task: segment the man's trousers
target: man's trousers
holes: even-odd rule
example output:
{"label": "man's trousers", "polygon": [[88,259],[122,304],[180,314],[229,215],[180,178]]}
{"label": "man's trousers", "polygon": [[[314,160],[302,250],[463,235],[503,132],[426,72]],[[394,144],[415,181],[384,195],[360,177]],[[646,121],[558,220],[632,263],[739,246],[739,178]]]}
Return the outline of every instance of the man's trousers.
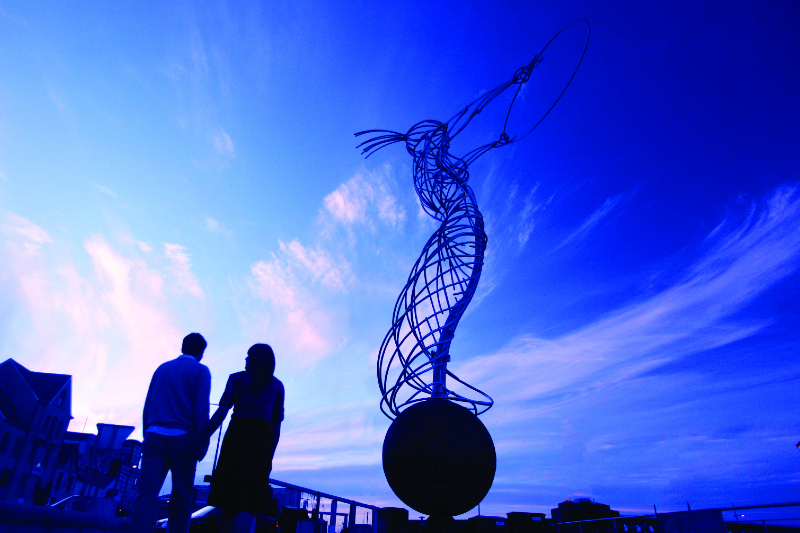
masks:
{"label": "man's trousers", "polygon": [[141,471],[137,487],[137,493],[133,509],[131,528],[132,533],[150,533],[155,520],[156,500],[169,470],[172,474],[172,491],[169,501],[168,513],[170,533],[187,533],[192,509],[193,487],[197,462],[196,457],[196,443],[193,435],[188,432],[178,436],[167,436],[154,433],[146,433],[142,447]]}

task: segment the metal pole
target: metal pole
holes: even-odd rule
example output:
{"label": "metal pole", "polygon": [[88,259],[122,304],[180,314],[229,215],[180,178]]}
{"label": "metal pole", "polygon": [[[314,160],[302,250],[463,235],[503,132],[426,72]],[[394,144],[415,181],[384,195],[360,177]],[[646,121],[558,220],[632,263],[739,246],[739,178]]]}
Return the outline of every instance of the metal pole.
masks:
{"label": "metal pole", "polygon": [[446,361],[443,356],[437,356],[438,349],[435,350],[432,350],[433,365],[433,373],[432,392],[431,396],[435,398],[440,397],[447,397],[446,386]]}
{"label": "metal pole", "polygon": [[[224,418],[221,424],[220,423],[220,427],[218,430],[218,440],[215,453],[214,462],[212,468],[212,475],[213,477],[213,473],[216,468],[217,461],[220,447],[220,441],[224,423],[225,419]],[[227,418],[227,413],[226,416]]]}

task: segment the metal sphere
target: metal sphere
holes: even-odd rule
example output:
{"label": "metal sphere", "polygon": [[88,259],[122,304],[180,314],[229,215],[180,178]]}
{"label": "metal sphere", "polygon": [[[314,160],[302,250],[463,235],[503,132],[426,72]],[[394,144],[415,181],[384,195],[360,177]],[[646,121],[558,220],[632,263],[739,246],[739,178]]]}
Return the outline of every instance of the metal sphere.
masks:
{"label": "metal sphere", "polygon": [[496,454],[493,441],[487,429],[474,413],[464,407],[445,399],[432,399],[412,405],[400,413],[388,429],[383,446],[383,467],[388,483],[396,495],[408,506],[423,514],[454,516],[465,513],[479,504],[491,488],[496,468]]}

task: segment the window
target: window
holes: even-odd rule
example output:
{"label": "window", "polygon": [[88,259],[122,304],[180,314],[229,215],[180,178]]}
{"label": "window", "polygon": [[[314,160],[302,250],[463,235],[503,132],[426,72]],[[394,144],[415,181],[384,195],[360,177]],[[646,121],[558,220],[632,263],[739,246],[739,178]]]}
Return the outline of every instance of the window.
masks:
{"label": "window", "polygon": [[46,434],[52,423],[54,419],[51,415],[47,415],[41,431],[42,434]]}
{"label": "window", "polygon": [[20,458],[21,454],[24,443],[24,437],[18,436],[17,435],[12,453],[13,458]]}
{"label": "window", "polygon": [[58,398],[57,407],[62,407],[63,404],[66,398],[66,395],[67,393],[65,389],[64,391],[62,391]]}
{"label": "window", "polygon": [[66,492],[72,492],[73,487],[75,480],[75,476],[73,475],[74,476],[70,476],[69,479]]}
{"label": "window", "polygon": [[34,443],[31,449],[28,459],[29,462],[34,462],[40,446],[40,439],[37,438]]}
{"label": "window", "polygon": [[55,433],[54,437],[57,441],[62,433],[63,427],[64,425],[62,421],[59,421],[58,423],[57,430]]}
{"label": "window", "polygon": [[25,492],[26,486],[28,479],[29,475],[22,475],[20,481],[20,496],[24,497],[25,496]]}
{"label": "window", "polygon": [[4,469],[0,475],[0,487],[4,487],[8,486],[10,479],[11,474],[11,470],[7,469]]}
{"label": "window", "polygon": [[48,446],[45,452],[44,457],[42,463],[43,468],[47,468],[52,452],[52,448]]}
{"label": "window", "polygon": [[51,422],[49,425],[47,432],[47,439],[50,440],[53,438],[53,433],[56,427],[56,419],[57,418],[53,417]]}
{"label": "window", "polygon": [[64,473],[63,472],[59,472],[55,485],[55,488],[57,491],[61,489],[63,478]]}
{"label": "window", "polygon": [[3,436],[2,441],[0,441],[0,453],[5,454],[11,437],[10,433],[6,432]]}

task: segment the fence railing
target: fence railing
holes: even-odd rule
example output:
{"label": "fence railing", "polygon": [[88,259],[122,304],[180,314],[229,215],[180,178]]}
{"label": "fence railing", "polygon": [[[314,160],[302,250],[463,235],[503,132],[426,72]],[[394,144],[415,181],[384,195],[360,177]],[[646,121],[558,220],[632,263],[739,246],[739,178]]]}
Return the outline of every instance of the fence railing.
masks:
{"label": "fence railing", "polygon": [[[364,514],[364,523],[372,533],[377,533],[377,515],[378,507],[351,499],[342,497],[275,479],[269,477],[269,484],[299,492],[305,508],[312,513],[312,517],[329,517],[329,532],[320,533],[335,533],[346,527],[351,532],[356,529],[359,508],[370,511]],[[302,499],[302,493],[313,497],[313,509],[308,508],[311,498]],[[330,500],[329,509],[324,510],[322,499]],[[346,512],[339,512],[339,504],[345,505]],[[342,527],[337,529],[340,516],[342,520]]]}

